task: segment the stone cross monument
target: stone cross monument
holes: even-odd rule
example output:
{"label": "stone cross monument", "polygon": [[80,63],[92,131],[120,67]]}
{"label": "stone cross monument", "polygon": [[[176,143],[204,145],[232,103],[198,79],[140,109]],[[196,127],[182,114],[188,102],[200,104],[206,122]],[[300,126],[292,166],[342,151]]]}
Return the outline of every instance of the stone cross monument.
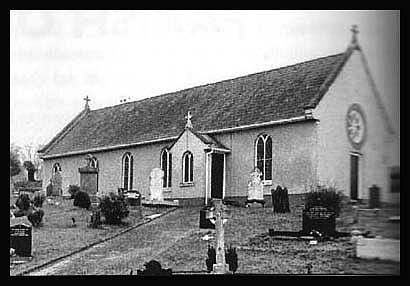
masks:
{"label": "stone cross monument", "polygon": [[213,272],[216,274],[224,274],[228,272],[228,268],[225,261],[225,256],[224,237],[224,233],[223,222],[224,224],[223,215],[224,211],[223,210],[223,204],[222,199],[213,199],[215,210],[215,219],[216,241],[216,264],[213,265]]}

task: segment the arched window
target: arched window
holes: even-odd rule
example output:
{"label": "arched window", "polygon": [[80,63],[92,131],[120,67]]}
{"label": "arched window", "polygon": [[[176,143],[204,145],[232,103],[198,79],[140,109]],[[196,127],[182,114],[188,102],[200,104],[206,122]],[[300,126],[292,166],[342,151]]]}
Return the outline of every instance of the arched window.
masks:
{"label": "arched window", "polygon": [[129,153],[125,153],[122,159],[122,187],[126,190],[132,190],[133,176],[133,156]]}
{"label": "arched window", "polygon": [[55,163],[53,166],[53,174],[58,173],[56,172],[61,172],[61,167],[59,163]]}
{"label": "arched window", "polygon": [[182,159],[183,179],[183,183],[189,183],[193,182],[193,156],[191,152],[188,151],[184,153]]}
{"label": "arched window", "polygon": [[262,181],[271,181],[272,179],[272,141],[271,137],[265,134],[263,134],[258,137],[256,141],[255,148],[255,154],[256,152],[255,161],[255,166],[262,172],[262,176],[261,177]]}
{"label": "arched window", "polygon": [[169,150],[165,148],[162,152],[161,155],[161,169],[162,169],[164,173],[163,182],[163,186],[164,188],[168,188],[171,187],[172,175],[172,155],[169,151]]}

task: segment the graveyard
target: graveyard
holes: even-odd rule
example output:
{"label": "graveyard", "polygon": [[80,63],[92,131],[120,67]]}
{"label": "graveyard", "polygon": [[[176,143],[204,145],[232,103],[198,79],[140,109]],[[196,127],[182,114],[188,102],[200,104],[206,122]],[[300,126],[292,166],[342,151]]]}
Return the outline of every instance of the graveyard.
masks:
{"label": "graveyard", "polygon": [[[88,207],[81,207],[75,202],[83,195],[92,194],[96,203],[95,193],[85,179],[81,181],[86,193],[78,189],[73,196],[74,200],[61,196],[47,196],[41,208],[45,214],[41,225],[34,225],[29,215],[11,218],[10,231],[11,243],[10,268],[10,275],[126,275],[134,271],[140,275],[152,273],[147,264],[169,274],[362,274],[400,274],[400,206],[382,203],[376,199],[365,201],[352,200],[332,187],[318,186],[309,193],[289,195],[287,188],[272,188],[270,196],[264,195],[259,172],[255,168],[248,185],[249,193],[245,202],[215,198],[206,206],[178,206],[172,201],[164,200],[162,185],[162,169],[153,169],[150,179],[149,198],[141,198],[138,192],[131,191],[124,194],[111,194],[100,199],[98,205],[90,201]],[[113,223],[109,223],[107,215],[104,223],[90,228],[98,212],[104,212],[105,206],[118,201],[128,214]],[[15,195],[10,195],[10,205],[20,207]],[[84,169],[87,175],[94,174],[92,168]],[[374,192],[378,191],[377,186],[372,186]],[[111,205],[112,210],[120,206]]]}
{"label": "graveyard", "polygon": [[[132,207],[129,208],[130,212],[128,217],[123,220],[122,224],[118,225],[110,225],[104,224],[99,228],[89,228],[90,218],[92,211],[73,206],[73,200],[66,199],[61,197],[54,197],[43,203],[43,209],[45,213],[42,226],[32,228],[32,258],[15,256],[10,258],[10,275],[15,275],[27,269],[31,268],[81,249],[117,234],[139,223],[146,221],[152,215],[159,214],[168,210],[166,208],[146,207],[142,207],[141,211],[143,218],[140,218],[137,210]],[[10,206],[15,203],[16,197],[10,196]],[[29,225],[31,224],[23,217],[20,221]]]}
{"label": "graveyard", "polygon": [[[268,229],[272,227],[290,231],[297,231],[302,229],[303,195],[289,195],[291,213],[278,214],[273,212],[271,207],[253,207],[248,208],[228,206],[228,220],[225,224],[225,247],[232,246],[236,247],[238,255],[238,270],[235,274],[371,274],[400,275],[400,263],[391,261],[374,259],[360,259],[356,257],[355,245],[350,236],[337,238],[311,245],[309,240],[305,240],[288,237],[276,238],[269,236]],[[205,262],[207,245],[215,243],[214,231],[201,230],[180,241],[175,245],[161,254],[161,262],[164,268],[172,267],[176,271],[190,272],[194,273],[199,270],[206,270]],[[336,230],[349,232],[355,229],[363,231],[370,231],[373,235],[388,238],[400,239],[400,225],[388,222],[388,217],[396,215],[401,211],[396,207],[385,206],[378,214],[368,211],[359,213],[359,220],[355,223],[355,214],[353,206],[348,204],[342,209],[340,217],[336,219]],[[204,240],[207,233],[211,240]]]}
{"label": "graveyard", "polygon": [[[273,237],[269,235],[269,229],[288,231],[298,231],[302,229],[302,215],[304,207],[304,195],[289,195],[289,213],[274,213],[271,204],[267,203],[264,207],[260,204],[252,203],[248,208],[243,205],[225,205],[224,242],[226,248],[235,246],[238,256],[238,268],[235,274],[389,274],[400,275],[400,262],[375,259],[360,259],[355,256],[355,243],[350,236],[336,238],[311,244],[309,240],[292,237]],[[208,274],[206,264],[207,248],[216,244],[215,229],[199,229],[199,214],[202,207],[181,207],[164,217],[128,232],[109,242],[79,254],[51,274],[56,275],[98,274],[127,275],[131,269],[135,272],[151,259],[158,260],[163,268],[171,268],[174,274]],[[121,231],[126,226],[104,226],[104,229],[96,230],[87,227],[88,211],[74,208],[71,201],[60,199],[60,205],[45,205],[44,227],[33,228],[33,258],[27,263],[10,266],[10,275],[17,273],[95,241]],[[361,211],[357,215],[354,205],[345,203],[336,222],[336,230],[342,232],[350,232],[354,230],[366,231],[375,236],[386,238],[400,239],[400,224],[389,222],[387,218],[399,214],[400,208],[385,205],[381,209]],[[143,207],[143,215],[165,211],[166,208]],[[133,225],[138,221],[131,210],[130,216],[124,220],[125,225]],[[77,217],[77,227],[72,227],[70,220],[73,215]]]}

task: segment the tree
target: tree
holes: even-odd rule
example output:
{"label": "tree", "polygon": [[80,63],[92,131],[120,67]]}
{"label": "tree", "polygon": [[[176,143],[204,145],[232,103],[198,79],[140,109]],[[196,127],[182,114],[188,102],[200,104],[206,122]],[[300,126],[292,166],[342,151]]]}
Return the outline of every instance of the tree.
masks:
{"label": "tree", "polygon": [[39,157],[39,155],[37,151],[42,148],[43,145],[39,144],[35,145],[34,143],[30,143],[30,144],[25,145],[22,152],[22,157],[24,161],[30,161],[34,167],[34,173],[39,172],[41,168],[41,165],[42,161]]}
{"label": "tree", "polygon": [[26,169],[28,173],[28,181],[35,181],[34,176],[35,171],[37,170],[33,163],[30,161],[25,161],[23,164],[23,165]]}
{"label": "tree", "polygon": [[20,173],[21,169],[21,163],[20,163],[18,151],[14,148],[12,147],[10,150],[10,176],[12,177]]}

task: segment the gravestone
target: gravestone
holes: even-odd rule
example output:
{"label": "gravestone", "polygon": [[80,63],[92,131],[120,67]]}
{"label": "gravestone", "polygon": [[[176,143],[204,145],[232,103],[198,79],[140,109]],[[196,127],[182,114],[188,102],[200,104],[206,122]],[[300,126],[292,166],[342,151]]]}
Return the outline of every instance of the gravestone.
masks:
{"label": "gravestone", "polygon": [[215,229],[215,224],[210,220],[214,218],[214,208],[209,206],[206,206],[200,210],[200,220],[199,227],[202,229]]}
{"label": "gravestone", "polygon": [[16,249],[15,250],[15,254],[19,256],[26,257],[31,257],[32,245],[32,228],[30,225],[26,224],[16,224],[10,226],[10,248]]}
{"label": "gravestone", "polygon": [[54,173],[51,179],[52,189],[52,195],[55,196],[60,196],[62,193],[62,178],[61,173],[62,172],[58,171]]}
{"label": "gravestone", "polygon": [[246,204],[254,202],[258,202],[264,204],[263,187],[263,185],[261,179],[261,175],[262,175],[261,171],[257,168],[255,168],[253,172],[252,171],[250,175],[250,179],[248,182],[248,197],[246,203]]}
{"label": "gravestone", "polygon": [[272,202],[273,209],[275,213],[285,213],[290,212],[289,200],[288,195],[288,191],[286,187],[282,189],[281,186],[277,186],[276,190],[273,189],[271,190]]}
{"label": "gravestone", "polygon": [[93,167],[87,166],[85,167],[79,168],[80,178],[80,190],[88,193],[91,202],[91,206],[94,207],[97,205],[98,201],[97,202],[98,182],[98,169]]}
{"label": "gravestone", "polygon": [[314,206],[307,209],[303,210],[302,219],[302,234],[309,235],[312,231],[316,231],[320,233],[324,236],[333,236],[336,232],[336,216],[334,212],[322,206]]}
{"label": "gravestone", "polygon": [[164,171],[159,168],[155,168],[151,171],[150,178],[150,194],[149,199],[152,200],[162,201],[164,200],[163,195],[163,181]]}
{"label": "gravestone", "polygon": [[215,211],[215,219],[216,241],[216,264],[213,265],[213,272],[216,274],[226,274],[229,270],[226,263],[225,255],[225,251],[224,226],[223,228],[224,220],[224,207],[222,199],[215,199],[213,200]]}

